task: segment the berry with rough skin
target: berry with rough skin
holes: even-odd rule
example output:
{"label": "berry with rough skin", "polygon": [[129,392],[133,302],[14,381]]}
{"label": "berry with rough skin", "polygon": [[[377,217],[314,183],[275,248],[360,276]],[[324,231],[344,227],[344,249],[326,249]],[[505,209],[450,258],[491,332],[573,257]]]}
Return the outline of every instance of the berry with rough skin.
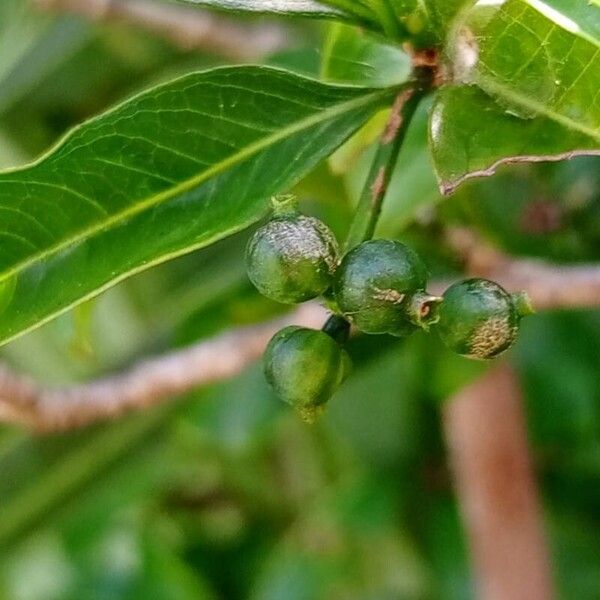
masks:
{"label": "berry with rough skin", "polygon": [[474,278],[454,283],[443,295],[443,301],[439,309],[439,317],[438,328],[440,336],[445,345],[457,353],[470,358],[483,360],[492,359],[508,349],[515,342],[521,317],[532,312],[526,293],[510,294],[495,282],[479,278]]}
{"label": "berry with rough skin", "polygon": [[387,333],[397,336],[404,336],[410,334],[418,327],[426,328],[436,321],[437,305],[441,299],[425,292],[427,273],[425,266],[417,254],[405,245],[396,241],[379,239],[365,242],[351,250],[343,259],[335,275],[334,286],[335,299],[342,314],[363,332],[376,334]]}
{"label": "berry with rough skin", "polygon": [[297,326],[289,326],[278,332],[268,344],[264,357],[264,368],[266,379],[280,399],[294,407],[306,422],[313,422],[322,410],[323,406],[343,382],[350,370],[350,359],[347,353],[338,342],[325,332]]}
{"label": "berry with rough skin", "polygon": [[290,210],[278,214],[255,232],[248,245],[246,253],[246,260],[248,276],[257,289],[266,297],[285,304],[294,304],[312,299],[324,293],[331,285],[333,276],[338,260],[338,250],[335,238],[329,228],[320,220]]}

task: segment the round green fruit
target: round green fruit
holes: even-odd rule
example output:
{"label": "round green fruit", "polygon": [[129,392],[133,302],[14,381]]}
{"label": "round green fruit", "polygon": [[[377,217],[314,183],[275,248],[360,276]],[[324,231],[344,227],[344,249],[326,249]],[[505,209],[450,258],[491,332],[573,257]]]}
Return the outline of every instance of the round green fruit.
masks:
{"label": "round green fruit", "polygon": [[321,295],[331,286],[333,274],[337,266],[338,258],[338,250],[336,240],[329,228],[321,220],[294,212],[289,212],[275,217],[255,232],[248,245],[246,253],[247,272],[251,281],[264,296],[282,303],[291,304],[303,302]]}
{"label": "round green fruit", "polygon": [[365,242],[351,250],[343,259],[335,274],[334,283],[334,291],[336,302],[342,314],[363,332],[376,334],[387,333],[398,336],[408,335],[418,327],[426,328],[436,320],[436,307],[441,299],[427,294],[425,290],[427,275],[426,267],[416,253],[402,243],[396,241],[379,239]]}
{"label": "round green fruit", "polygon": [[313,422],[325,404],[343,382],[350,370],[350,359],[346,351],[326,332],[295,326],[289,326],[278,332],[268,344],[264,357],[265,377],[279,398],[294,407],[306,421]]}
{"label": "round green fruit", "polygon": [[439,316],[438,329],[442,340],[446,346],[457,353],[470,358],[484,360],[493,358],[505,351],[515,342],[521,317],[532,312],[528,299],[526,294],[510,294],[495,282],[479,278],[474,278],[455,283],[443,294],[443,301],[438,312]]}

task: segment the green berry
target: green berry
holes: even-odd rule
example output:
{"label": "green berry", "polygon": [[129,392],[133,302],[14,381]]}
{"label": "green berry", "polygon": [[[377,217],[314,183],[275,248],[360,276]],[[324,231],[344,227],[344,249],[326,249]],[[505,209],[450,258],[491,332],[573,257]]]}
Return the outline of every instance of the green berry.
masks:
{"label": "green berry", "polygon": [[264,296],[285,304],[292,304],[306,301],[321,295],[331,286],[333,274],[337,266],[338,252],[336,240],[329,228],[319,219],[303,215],[294,211],[290,211],[276,216],[255,232],[248,245],[246,255],[247,272],[251,281]]}
{"label": "green berry", "polygon": [[350,359],[347,353],[331,336],[324,332],[296,326],[289,326],[278,332],[268,344],[264,357],[264,367],[266,379],[280,399],[294,407],[306,421],[313,422],[329,399],[345,379],[350,369]]}
{"label": "green berry", "polygon": [[442,340],[450,349],[466,357],[484,360],[493,358],[505,351],[515,342],[521,317],[532,312],[527,296],[523,294],[509,294],[498,284],[485,279],[475,278],[455,283],[444,293],[443,300],[438,312],[439,316],[438,329]]}
{"label": "green berry", "polygon": [[396,241],[379,239],[365,242],[350,251],[343,259],[335,274],[334,287],[335,299],[342,314],[363,332],[376,334],[387,333],[398,336],[405,336],[415,330],[417,326],[425,328],[436,320],[436,306],[441,299],[425,293],[427,274],[426,267],[416,253],[402,243]]}

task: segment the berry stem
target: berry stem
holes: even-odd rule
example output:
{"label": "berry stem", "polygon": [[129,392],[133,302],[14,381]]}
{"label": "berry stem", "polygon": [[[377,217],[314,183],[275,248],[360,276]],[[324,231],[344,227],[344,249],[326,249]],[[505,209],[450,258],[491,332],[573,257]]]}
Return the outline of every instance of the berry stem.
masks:
{"label": "berry stem", "polygon": [[525,292],[520,292],[511,294],[512,300],[517,311],[520,317],[522,317],[534,314],[535,312],[528,294]]}
{"label": "berry stem", "polygon": [[348,341],[350,333],[350,324],[342,316],[333,314],[326,322],[322,329],[322,331],[326,333],[341,345],[345,344]]}
{"label": "berry stem", "polygon": [[401,148],[414,113],[420,102],[432,87],[432,73],[430,69],[421,67],[414,68],[412,79],[401,87],[394,103],[388,123],[382,135],[365,185],[363,189],[349,233],[346,241],[345,250],[348,251],[362,242],[372,238],[380,215],[383,201]]}

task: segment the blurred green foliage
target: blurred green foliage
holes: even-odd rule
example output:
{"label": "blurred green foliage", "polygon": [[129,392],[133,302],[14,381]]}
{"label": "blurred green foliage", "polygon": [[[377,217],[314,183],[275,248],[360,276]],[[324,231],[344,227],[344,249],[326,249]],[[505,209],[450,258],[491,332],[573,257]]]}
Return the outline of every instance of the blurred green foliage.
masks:
{"label": "blurred green foliage", "polygon": [[[199,599],[308,600],[464,599],[473,597],[466,552],[440,434],[439,405],[486,367],[449,354],[434,336],[416,335],[404,341],[358,337],[349,348],[357,367],[320,424],[309,428],[271,396],[257,364],[235,379],[196,392],[172,404],[79,432],[40,438],[9,426],[0,429],[0,597],[9,600]],[[528,422],[559,586],[564,599],[595,600],[600,589],[600,312],[543,313],[524,321],[522,336],[510,357],[519,371],[526,395]],[[4,361],[50,384],[80,380],[117,370],[148,354],[187,344],[238,325],[267,319],[283,310],[254,292],[243,273],[244,233],[214,246],[136,277],[87,305],[2,349]],[[92,25],[78,18],[37,16],[24,3],[8,1],[0,5],[0,165],[14,166],[40,153],[68,127],[149,84],[179,73],[223,62],[218,56],[183,51],[128,25]],[[600,172],[597,159],[502,169],[497,177],[467,184],[441,204],[425,147],[425,111],[414,122],[379,232],[403,240],[424,251],[432,274],[450,274],[458,268],[439,241],[440,222],[469,224],[509,252],[571,262],[600,259]],[[356,150],[318,169],[296,189],[307,211],[322,217],[342,236],[369,162],[359,150],[370,140],[351,142]],[[297,25],[299,43],[266,61],[313,73],[318,70],[317,48],[322,31],[312,23]]]}

